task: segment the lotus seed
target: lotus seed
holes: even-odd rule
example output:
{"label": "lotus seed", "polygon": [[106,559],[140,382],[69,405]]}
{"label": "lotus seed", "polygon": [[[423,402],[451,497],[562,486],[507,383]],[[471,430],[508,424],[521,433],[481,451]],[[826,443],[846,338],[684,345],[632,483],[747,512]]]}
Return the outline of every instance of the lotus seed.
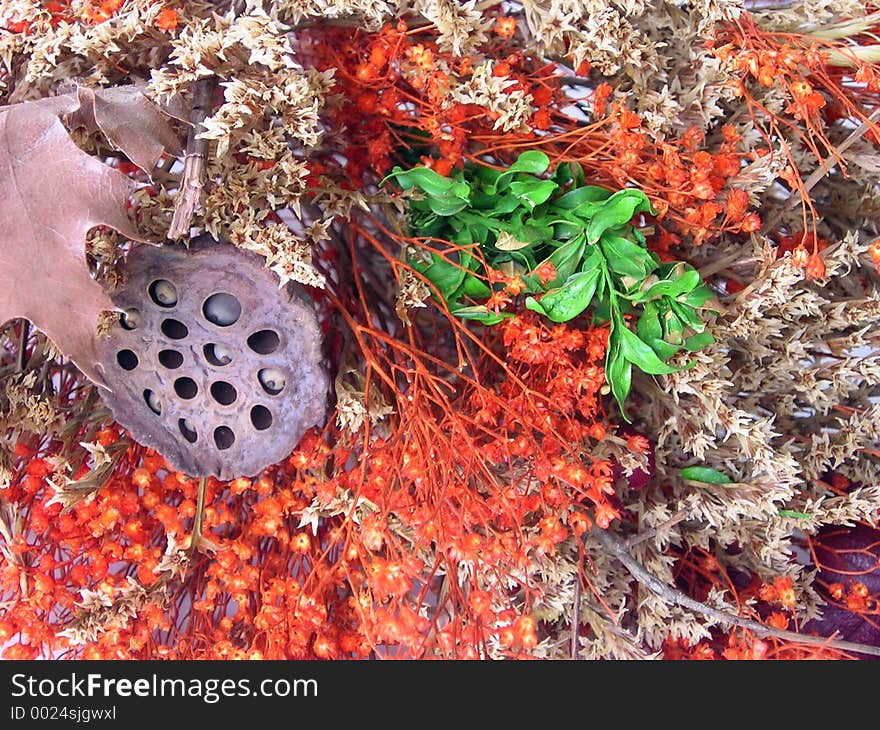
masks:
{"label": "lotus seed", "polygon": [[286,386],[286,378],[284,374],[280,369],[274,368],[266,368],[259,371],[258,376],[261,383],[265,390],[271,394],[277,394]]}
{"label": "lotus seed", "polygon": [[232,350],[221,344],[213,344],[213,355],[216,362],[222,365],[226,365],[232,361]]}
{"label": "lotus seed", "polygon": [[149,391],[147,399],[147,403],[150,409],[157,414],[161,414],[162,410],[162,401],[160,397],[153,391]]}
{"label": "lotus seed", "polygon": [[152,291],[153,297],[158,304],[168,307],[175,305],[178,300],[177,291],[173,284],[166,280],[159,280],[153,284]]}
{"label": "lotus seed", "polygon": [[127,330],[134,330],[140,325],[141,317],[139,310],[135,309],[126,309],[121,316],[121,326]]}

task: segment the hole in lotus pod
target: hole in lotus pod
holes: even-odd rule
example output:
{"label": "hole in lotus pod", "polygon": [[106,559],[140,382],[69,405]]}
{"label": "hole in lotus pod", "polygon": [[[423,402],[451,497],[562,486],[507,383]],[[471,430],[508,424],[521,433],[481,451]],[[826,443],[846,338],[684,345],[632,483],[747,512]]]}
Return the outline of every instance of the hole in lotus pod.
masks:
{"label": "hole in lotus pod", "polygon": [[180,377],[174,381],[174,389],[178,396],[188,400],[194,398],[198,392],[198,387],[194,380],[188,377]]}
{"label": "hole in lotus pod", "polygon": [[235,434],[231,429],[225,426],[219,426],[214,431],[214,440],[216,445],[219,450],[225,450],[230,448],[235,442]]}
{"label": "hole in lotus pod", "polygon": [[241,314],[241,305],[238,299],[234,296],[224,292],[221,292],[210,295],[205,301],[202,309],[204,317],[210,322],[218,326],[223,327],[229,326],[237,322]]}
{"label": "hole in lotus pod", "polygon": [[169,318],[162,321],[161,328],[162,333],[171,339],[183,339],[187,337],[189,333],[189,331],[185,324],[175,319]]}
{"label": "hole in lotus pod", "polygon": [[198,436],[195,430],[186,419],[180,418],[178,421],[178,426],[181,433],[186,440],[190,443],[196,443]]}
{"label": "hole in lotus pod", "polygon": [[231,384],[224,381],[217,381],[211,384],[210,389],[211,394],[216,401],[222,405],[230,405],[237,399],[237,391]]}
{"label": "hole in lotus pod", "polygon": [[117,361],[120,367],[128,371],[134,370],[137,366],[139,362],[137,355],[132,350],[124,349],[117,352]]}
{"label": "hole in lotus pod", "polygon": [[218,366],[224,366],[228,364],[232,361],[232,351],[227,347],[221,344],[209,343],[204,346],[203,350],[205,358],[211,365]]}
{"label": "hole in lotus pod", "polygon": [[279,347],[280,341],[279,335],[274,330],[261,330],[254,333],[247,339],[247,343],[250,349],[259,354],[269,354],[275,351]]}
{"label": "hole in lotus pod", "polygon": [[251,409],[250,415],[251,421],[255,429],[260,430],[265,430],[271,427],[273,420],[271,412],[265,406],[257,405]]}
{"label": "hole in lotus pod", "polygon": [[160,351],[158,355],[158,360],[163,367],[170,369],[175,369],[181,366],[183,362],[183,355],[179,352],[175,350],[166,349]]}
{"label": "hole in lotus pod", "polygon": [[143,392],[143,397],[145,402],[151,411],[157,415],[161,415],[162,411],[162,402],[158,395],[150,389],[145,389]]}
{"label": "hole in lotus pod", "polygon": [[162,308],[169,308],[175,306],[178,301],[178,295],[176,287],[170,281],[163,279],[158,279],[151,283],[148,289],[151,300]]}
{"label": "hole in lotus pod", "polygon": [[141,314],[139,310],[135,308],[131,308],[124,311],[120,316],[120,324],[123,329],[128,330],[134,330],[140,325],[141,319]]}

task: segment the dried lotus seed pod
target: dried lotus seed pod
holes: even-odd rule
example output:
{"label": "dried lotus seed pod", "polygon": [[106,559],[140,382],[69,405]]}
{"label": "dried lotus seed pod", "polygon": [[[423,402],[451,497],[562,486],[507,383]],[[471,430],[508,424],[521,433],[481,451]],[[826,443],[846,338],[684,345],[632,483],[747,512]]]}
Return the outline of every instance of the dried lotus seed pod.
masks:
{"label": "dried lotus seed pod", "polygon": [[136,246],[126,259],[126,282],[112,296],[124,315],[98,343],[107,389],[101,393],[116,419],[139,442],[161,453],[173,468],[193,476],[215,476],[223,480],[252,475],[289,455],[307,429],[324,421],[329,381],[323,365],[321,334],[312,305],[291,286],[279,288],[277,278],[257,255],[203,237],[192,242],[189,249],[182,246]]}

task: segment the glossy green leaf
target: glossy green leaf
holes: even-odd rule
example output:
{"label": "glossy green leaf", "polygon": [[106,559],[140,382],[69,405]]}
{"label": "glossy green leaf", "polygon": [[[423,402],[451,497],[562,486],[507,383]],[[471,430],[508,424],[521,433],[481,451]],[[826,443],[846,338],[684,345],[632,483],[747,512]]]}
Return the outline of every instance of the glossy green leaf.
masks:
{"label": "glossy green leaf", "polygon": [[[593,324],[602,324],[608,322],[612,317],[610,302],[606,297],[604,293],[600,293],[594,306],[592,320]],[[601,279],[598,289],[602,287]]]}
{"label": "glossy green leaf", "polygon": [[470,225],[464,230],[468,233],[468,238],[473,242],[477,242],[484,245],[488,243],[490,231],[487,227],[478,223]]}
{"label": "glossy green leaf", "polygon": [[544,315],[553,322],[566,322],[579,315],[589,306],[595,292],[600,272],[597,268],[589,271],[576,273],[569,278],[562,287],[550,291],[539,300],[532,297],[527,297],[525,304],[527,308]]}
{"label": "glossy green leaf", "polygon": [[810,519],[814,516],[812,514],[796,511],[784,509],[780,509],[776,513],[781,517],[804,520]]}
{"label": "glossy green leaf", "polygon": [[704,328],[705,324],[696,309],[687,305],[674,300],[667,300],[672,310],[682,323],[690,327],[697,332],[701,332]]}
{"label": "glossy green leaf", "polygon": [[557,168],[554,174],[554,178],[560,186],[565,185],[571,182],[575,188],[582,186],[584,179],[584,174],[582,166],[576,162],[571,162],[567,163],[561,163]]}
{"label": "glossy green leaf", "polygon": [[663,314],[661,318],[661,322],[664,332],[664,338],[667,342],[671,342],[675,344],[683,344],[683,335],[686,325],[677,315],[674,311],[667,309]]}
{"label": "glossy green leaf", "polygon": [[[656,255],[647,250],[643,233],[631,225],[635,214],[652,211],[648,198],[639,190],[629,189],[613,192],[603,187],[585,184],[583,169],[576,163],[565,163],[550,171],[548,156],[537,150],[525,152],[505,171],[470,163],[447,179],[426,168],[404,171],[398,168],[386,179],[425,191],[424,198],[408,200],[411,232],[418,237],[480,247],[479,255],[451,250],[448,261],[436,255],[415,265],[430,281],[458,317],[492,325],[512,314],[490,312],[481,302],[491,296],[492,288],[483,280],[486,264],[508,276],[520,276],[525,283],[526,307],[556,322],[567,322],[590,308],[593,323],[612,322],[605,373],[621,411],[632,384],[632,369],[634,365],[651,374],[665,374],[675,371],[664,362],[683,347],[694,350],[712,341],[698,310],[712,299],[712,293],[700,280],[698,273],[682,262],[661,263]],[[552,263],[557,274],[553,281],[544,283],[533,273],[540,262]],[[637,319],[636,331],[628,330],[624,318],[630,311]]]}
{"label": "glossy green leaf", "polygon": [[489,214],[495,207],[498,201],[497,195],[487,193],[483,190],[478,188],[474,190],[470,198],[470,209],[480,211],[480,214],[485,215]]}
{"label": "glossy green leaf", "polygon": [[648,198],[641,190],[627,189],[618,192],[609,197],[595,213],[590,221],[587,230],[588,243],[596,243],[605,231],[628,223],[636,212],[655,212],[652,207]]}
{"label": "glossy green leaf", "polygon": [[463,210],[468,206],[468,202],[452,195],[446,195],[440,196],[428,195],[425,200],[431,211],[440,216],[451,216]]}
{"label": "glossy green leaf", "polygon": [[489,311],[485,305],[474,305],[476,306],[457,307],[450,310],[454,315],[463,319],[477,321],[486,325],[493,325],[499,323],[505,319],[516,316],[514,314],[506,312],[497,313]]}
{"label": "glossy green leaf", "polygon": [[535,207],[547,201],[558,188],[557,184],[550,180],[528,180],[524,181],[515,181],[510,183],[510,191],[520,199],[527,202],[531,207]]}
{"label": "glossy green leaf", "polygon": [[611,195],[611,191],[601,187],[595,186],[584,186],[575,188],[567,192],[553,202],[554,207],[566,210],[575,210],[587,203],[602,203]]}
{"label": "glossy green leaf", "polygon": [[548,262],[552,263],[556,271],[556,277],[552,280],[543,285],[537,276],[531,275],[525,278],[529,292],[540,292],[561,286],[568,278],[574,274],[582,262],[582,255],[586,244],[582,237],[578,240],[573,240],[554,250],[552,254],[540,263]]}
{"label": "glossy green leaf", "polygon": [[578,237],[583,233],[583,227],[580,223],[558,218],[552,221],[553,234],[550,244],[556,243],[561,244],[568,240]]}
{"label": "glossy green leaf", "polygon": [[584,271],[595,269],[602,271],[604,265],[604,261],[600,250],[595,246],[586,246],[586,243],[584,242],[585,249],[580,269]]}
{"label": "glossy green leaf", "polygon": [[656,353],[634,333],[622,324],[614,328],[620,339],[621,351],[624,357],[638,367],[645,373],[659,375],[676,372],[675,368],[671,367],[660,360]]}
{"label": "glossy green leaf", "polygon": [[676,297],[680,295],[691,291],[701,283],[701,279],[699,273],[694,270],[688,270],[675,280],[661,280],[657,282],[644,291],[637,292],[629,297],[632,302],[641,302],[658,298],[662,296]]}
{"label": "glossy green leaf", "polygon": [[664,362],[677,353],[681,349],[679,346],[671,344],[662,339],[652,339],[643,340],[648,344],[658,357]]}
{"label": "glossy green leaf", "polygon": [[707,286],[704,284],[697,287],[687,294],[685,298],[685,303],[690,306],[698,308],[702,307],[715,296],[714,292]]}
{"label": "glossy green leaf", "polygon": [[394,179],[404,190],[416,187],[433,196],[443,196],[450,192],[453,186],[453,181],[426,167],[420,167],[404,170],[396,166],[391,173],[383,179],[382,184],[389,180]]}
{"label": "glossy green leaf", "polygon": [[662,327],[659,320],[659,313],[658,308],[655,302],[649,301],[645,305],[637,326],[637,331],[640,338],[646,341],[650,339],[662,339],[663,334]]}
{"label": "glossy green leaf", "polygon": [[663,331],[660,322],[657,304],[650,300],[645,305],[637,326],[637,334],[642,341],[649,345],[661,360],[665,361],[680,349],[676,346],[663,341]]}
{"label": "glossy green leaf", "polygon": [[489,185],[495,183],[502,172],[485,164],[476,164],[467,167],[465,171],[471,175],[475,182],[484,185]]}
{"label": "glossy green leaf", "polygon": [[620,276],[628,276],[640,281],[653,271],[656,267],[656,263],[647,249],[623,237],[610,235],[604,235],[598,243],[611,271]]}
{"label": "glossy green leaf", "polygon": [[715,338],[708,332],[701,332],[685,339],[684,348],[690,352],[695,352],[715,342]]}
{"label": "glossy green leaf", "polygon": [[521,153],[506,171],[507,174],[519,172],[528,173],[534,175],[540,175],[548,170],[550,163],[550,159],[545,153],[537,150],[530,150]]}
{"label": "glossy green leaf", "polygon": [[517,220],[508,226],[508,231],[518,239],[530,242],[532,244],[546,241],[553,236],[553,229],[549,226],[536,225],[531,223],[520,223]]}
{"label": "glossy green leaf", "polygon": [[625,411],[625,401],[630,391],[632,375],[632,364],[623,356],[618,343],[612,332],[612,337],[609,341],[609,349],[606,358],[605,376],[625,420],[631,422]]}
{"label": "glossy green leaf", "polygon": [[456,291],[462,283],[467,274],[466,270],[454,265],[438,255],[431,253],[432,262],[427,265],[421,262],[417,262],[412,265],[433,283],[444,299],[449,299]]}
{"label": "glossy green leaf", "polygon": [[469,184],[462,180],[455,180],[447,193],[462,200],[468,201],[470,197],[471,189]]}
{"label": "glossy green leaf", "polygon": [[488,298],[492,293],[491,288],[484,283],[481,279],[469,274],[464,278],[461,288],[461,293],[466,296],[476,299],[483,298]]}
{"label": "glossy green leaf", "polygon": [[732,479],[724,473],[712,468],[700,466],[694,466],[685,468],[681,470],[681,477],[688,480],[714,484],[722,484],[733,483]]}
{"label": "glossy green leaf", "polygon": [[533,150],[522,153],[514,163],[500,174],[494,184],[485,186],[486,192],[491,194],[499,191],[506,190],[511,181],[517,174],[522,173],[533,175],[542,175],[549,166],[549,158],[545,153]]}
{"label": "glossy green leaf", "polygon": [[494,207],[486,213],[496,218],[498,218],[508,215],[521,208],[523,213],[527,212],[520,199],[512,193],[499,197],[496,196],[496,202]]}

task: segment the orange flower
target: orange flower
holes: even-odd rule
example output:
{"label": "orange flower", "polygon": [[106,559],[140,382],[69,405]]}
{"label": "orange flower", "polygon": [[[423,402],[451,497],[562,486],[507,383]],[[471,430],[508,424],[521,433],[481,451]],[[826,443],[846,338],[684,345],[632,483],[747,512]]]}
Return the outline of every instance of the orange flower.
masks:
{"label": "orange flower", "polygon": [[497,19],[493,31],[499,36],[503,38],[512,38],[516,31],[517,23],[515,18],[502,16]]}
{"label": "orange flower", "polygon": [[816,253],[810,255],[805,266],[805,272],[807,280],[818,280],[824,278],[826,275],[826,267],[824,261],[820,255]]}
{"label": "orange flower", "polygon": [[646,453],[650,448],[650,442],[643,435],[635,434],[628,437],[626,444],[628,450],[635,453]]}
{"label": "orange flower", "polygon": [[546,284],[552,281],[556,278],[557,274],[555,265],[549,261],[545,261],[538,266],[533,273],[538,277],[542,284]]}
{"label": "orange flower", "polygon": [[169,31],[175,29],[178,24],[178,16],[176,10],[169,8],[165,8],[156,16],[156,25],[160,30]]}
{"label": "orange flower", "polygon": [[805,268],[809,260],[809,255],[806,250],[801,244],[794,249],[792,256],[792,265],[798,268]]}
{"label": "orange flower", "polygon": [[880,238],[870,244],[868,251],[875,266],[880,271]]}
{"label": "orange flower", "polygon": [[291,546],[296,552],[305,553],[311,549],[311,541],[309,535],[304,532],[299,532],[291,539]]}
{"label": "orange flower", "polygon": [[767,620],[767,624],[772,627],[783,630],[788,629],[789,623],[789,618],[784,614],[778,611],[770,614]]}

